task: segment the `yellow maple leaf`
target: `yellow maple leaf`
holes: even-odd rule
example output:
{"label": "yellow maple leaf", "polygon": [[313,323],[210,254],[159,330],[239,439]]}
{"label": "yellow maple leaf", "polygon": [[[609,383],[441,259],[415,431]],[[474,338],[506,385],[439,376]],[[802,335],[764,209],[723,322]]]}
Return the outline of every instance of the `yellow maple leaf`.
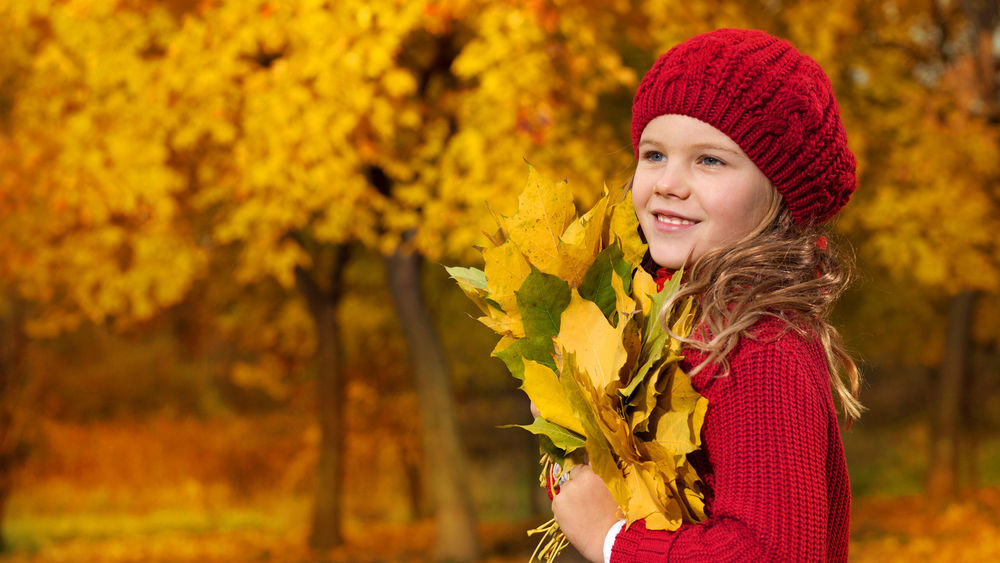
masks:
{"label": "yellow maple leaf", "polygon": [[610,230],[615,239],[619,240],[626,261],[636,264],[642,260],[646,252],[647,246],[638,235],[638,219],[635,213],[632,201],[632,193],[629,189],[624,200],[613,208]]}
{"label": "yellow maple leaf", "polygon": [[560,238],[558,269],[560,277],[568,282],[571,287],[577,287],[598,253],[608,200],[606,195],[588,212],[571,223]]}
{"label": "yellow maple leaf", "polygon": [[613,444],[607,437],[604,421],[599,417],[603,405],[599,405],[601,398],[606,396],[603,392],[599,393],[594,387],[589,375],[579,369],[576,356],[568,352],[562,365],[560,381],[566,397],[585,430],[586,442],[585,446],[591,467],[602,479],[608,487],[613,497],[620,506],[626,506],[629,496],[628,487],[616,459],[615,451],[621,448],[620,440],[615,439]]}
{"label": "yellow maple leaf", "polygon": [[638,268],[634,275],[632,285],[632,296],[639,302],[643,317],[649,316],[652,303],[650,296],[657,292],[657,288],[656,283],[652,276],[642,268]]}
{"label": "yellow maple leaf", "polygon": [[485,249],[483,255],[485,262],[484,268],[489,296],[505,312],[512,315],[517,309],[515,292],[527,277],[531,270],[530,266],[523,256],[513,244],[506,243],[499,246]]}
{"label": "yellow maple leaf", "polygon": [[627,360],[627,353],[621,340],[626,323],[619,323],[618,328],[612,327],[596,304],[581,297],[577,291],[572,289],[570,304],[562,314],[560,324],[562,328],[556,339],[556,345],[566,352],[575,354],[579,369],[588,375],[594,387],[601,390],[618,377],[619,370]]}
{"label": "yellow maple leaf", "polygon": [[662,474],[658,470],[657,464],[652,461],[626,465],[625,470],[625,479],[630,494],[625,513],[626,519],[629,524],[640,519],[645,519],[645,523],[648,529],[674,530],[678,528],[683,520],[683,511],[679,503],[669,501],[671,496]]}
{"label": "yellow maple leaf", "polygon": [[489,313],[489,308],[484,296],[485,296],[486,292],[477,288],[475,288],[464,282],[458,281],[458,285],[465,295],[484,313]]}
{"label": "yellow maple leaf", "polygon": [[563,388],[556,373],[548,367],[532,360],[524,360],[524,379],[521,388],[538,409],[542,417],[549,421],[579,434],[585,434],[583,427],[579,419],[574,413],[571,405],[563,392]]}
{"label": "yellow maple leaf", "polygon": [[616,309],[619,315],[619,324],[625,323],[636,313],[636,302],[628,294],[624,288],[624,283],[618,275],[611,275],[611,284],[616,296]]}
{"label": "yellow maple leaf", "polygon": [[642,335],[640,323],[634,322],[630,322],[625,325],[625,329],[622,335],[622,342],[627,354],[627,360],[620,372],[620,376],[615,379],[616,383],[605,389],[607,393],[612,393],[627,385],[631,381],[623,380],[626,376],[630,378],[634,376],[638,368],[641,355],[642,343]]}
{"label": "yellow maple leaf", "polygon": [[575,217],[576,212],[571,191],[566,182],[553,183],[536,172],[534,168],[530,167],[528,184],[518,199],[518,212],[512,217],[503,219],[504,232],[534,266],[546,273],[559,275],[560,253],[560,240],[566,228]]}
{"label": "yellow maple leaf", "polygon": [[477,320],[493,330],[498,334],[505,336],[511,336],[517,338],[521,338],[525,336],[522,318],[519,311],[515,309],[509,314],[496,308],[488,303],[489,315],[478,317]]}
{"label": "yellow maple leaf", "polygon": [[[685,302],[679,313],[675,314],[670,324],[672,333],[680,336],[685,337],[691,332],[694,321],[694,303],[693,298],[689,297]],[[669,342],[669,352],[671,356],[679,356],[683,348],[683,342],[677,339],[672,338]]]}
{"label": "yellow maple leaf", "polygon": [[663,412],[658,418],[654,429],[655,441],[676,454],[686,454],[700,447],[701,426],[707,409],[708,401],[694,390],[687,375],[676,364],[672,364],[667,375],[669,382],[657,407]]}
{"label": "yellow maple leaf", "polygon": [[632,401],[633,407],[629,424],[634,432],[645,432],[648,430],[649,420],[661,395],[657,391],[657,385],[662,372],[669,367],[665,364],[646,374],[646,381],[638,388],[637,395]]}

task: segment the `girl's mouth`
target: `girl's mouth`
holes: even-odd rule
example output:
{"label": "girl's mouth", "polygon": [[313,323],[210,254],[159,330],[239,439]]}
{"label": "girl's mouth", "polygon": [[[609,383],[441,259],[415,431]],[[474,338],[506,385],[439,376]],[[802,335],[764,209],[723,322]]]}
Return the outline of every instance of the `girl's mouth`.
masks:
{"label": "girl's mouth", "polygon": [[688,226],[696,224],[696,221],[694,221],[673,215],[655,214],[653,215],[657,223],[662,225],[677,226]]}

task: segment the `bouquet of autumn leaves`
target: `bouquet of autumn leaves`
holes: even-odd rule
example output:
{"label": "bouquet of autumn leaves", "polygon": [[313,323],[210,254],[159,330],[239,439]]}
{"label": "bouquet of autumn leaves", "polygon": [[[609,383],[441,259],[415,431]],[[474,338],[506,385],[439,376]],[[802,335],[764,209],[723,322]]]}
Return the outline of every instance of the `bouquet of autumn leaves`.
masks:
{"label": "bouquet of autumn leaves", "polygon": [[[648,529],[675,530],[684,522],[695,522],[705,519],[701,482],[685,456],[698,448],[707,401],[693,389],[680,364],[681,342],[669,336],[666,325],[679,337],[689,334],[693,317],[690,299],[668,320],[661,317],[662,304],[679,286],[679,274],[659,292],[654,278],[640,266],[647,247],[640,237],[630,192],[609,189],[591,210],[578,217],[568,184],[547,181],[532,168],[515,216],[498,218],[499,233],[489,237],[492,246],[482,249],[484,269],[454,267],[446,269],[483,314],[478,320],[502,337],[491,354],[501,359],[541,414],[529,425],[521,426],[539,437],[542,456],[542,483],[551,484],[554,463],[561,473],[584,461],[604,480],[629,523],[643,518]],[[533,532],[545,533],[534,556],[551,562],[567,543],[553,520]]]}

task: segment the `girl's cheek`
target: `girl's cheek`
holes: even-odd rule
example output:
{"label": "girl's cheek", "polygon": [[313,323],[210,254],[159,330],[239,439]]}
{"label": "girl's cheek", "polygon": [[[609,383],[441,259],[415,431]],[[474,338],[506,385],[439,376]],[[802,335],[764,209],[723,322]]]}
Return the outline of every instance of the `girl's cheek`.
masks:
{"label": "girl's cheek", "polygon": [[643,238],[648,242],[650,239],[650,233],[648,233],[646,229],[644,224],[640,222],[640,229],[642,232]]}

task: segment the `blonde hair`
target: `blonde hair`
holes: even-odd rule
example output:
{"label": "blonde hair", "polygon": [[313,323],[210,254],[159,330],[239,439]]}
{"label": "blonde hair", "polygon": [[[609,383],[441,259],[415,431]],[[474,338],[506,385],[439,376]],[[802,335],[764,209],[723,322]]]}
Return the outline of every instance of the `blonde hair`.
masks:
{"label": "blonde hair", "polygon": [[847,427],[865,410],[859,400],[860,372],[847,350],[840,334],[828,321],[833,306],[852,280],[853,257],[837,250],[825,238],[821,229],[813,226],[800,227],[795,225],[790,211],[773,188],[770,206],[760,225],[732,246],[707,251],[685,273],[685,283],[666,302],[661,313],[663,321],[670,319],[688,296],[694,296],[698,307],[694,333],[687,337],[677,337],[690,347],[707,352],[705,360],[691,371],[692,376],[713,362],[721,365],[720,377],[729,374],[728,356],[742,337],[752,337],[752,327],[764,317],[775,317],[785,322],[786,328],[805,336],[815,333],[824,352],[832,389],[844,412]]}

